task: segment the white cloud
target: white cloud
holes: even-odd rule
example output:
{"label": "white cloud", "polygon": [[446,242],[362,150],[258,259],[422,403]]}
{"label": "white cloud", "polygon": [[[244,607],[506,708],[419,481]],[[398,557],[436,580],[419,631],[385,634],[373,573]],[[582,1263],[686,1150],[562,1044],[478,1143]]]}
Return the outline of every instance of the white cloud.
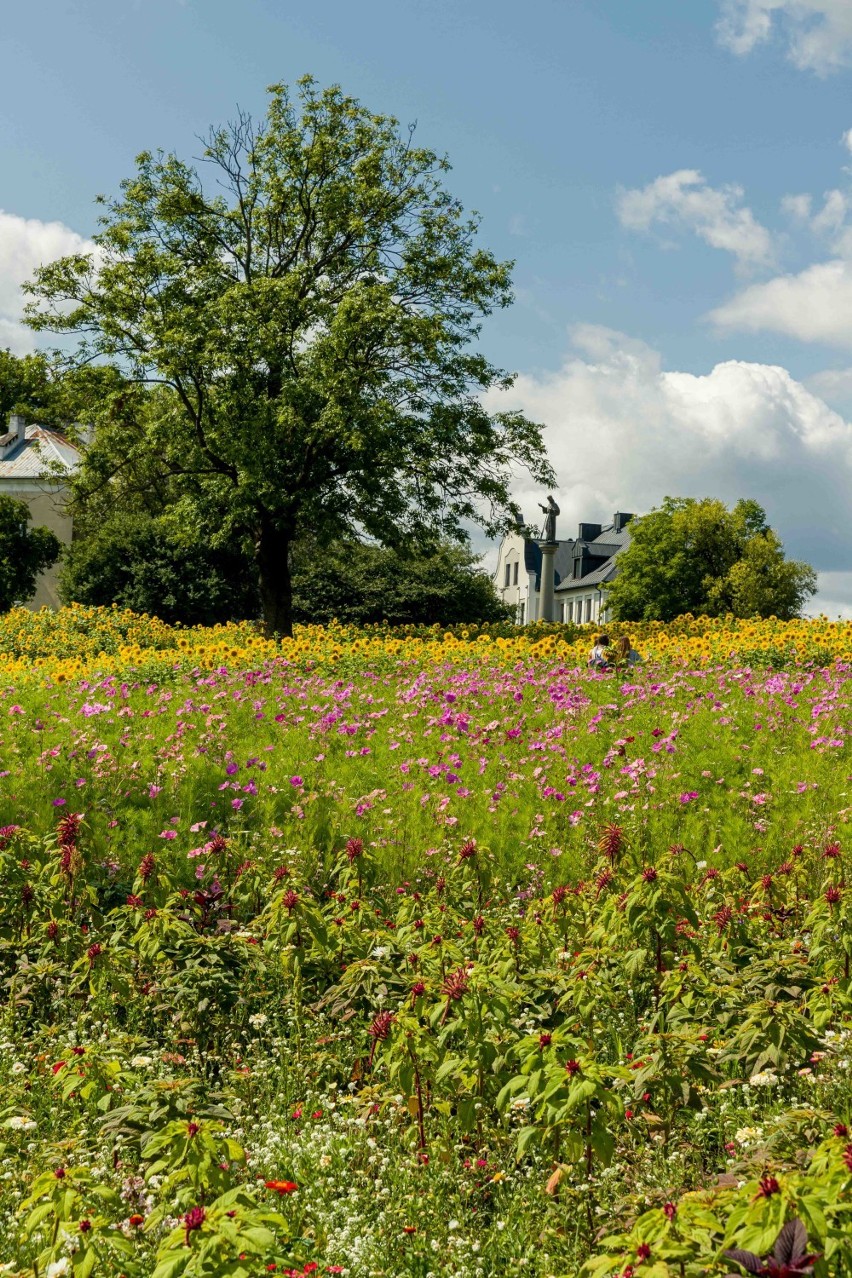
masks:
{"label": "white cloud", "polygon": [[815,616],[823,613],[833,619],[839,617],[852,620],[852,572],[827,572],[818,574],[818,592],[806,609],[807,615]]}
{"label": "white cloud", "polygon": [[[664,371],[658,354],[642,343],[605,329],[587,326],[573,332],[575,350],[558,371],[545,376],[521,375],[510,392],[490,397],[491,407],[519,407],[534,419],[547,422],[546,442],[559,479],[560,532],[570,536],[579,519],[606,520],[618,509],[642,513],[667,496],[717,496],[729,502],[749,496],[761,501],[792,556],[806,559],[828,574],[852,570],[852,551],[848,536],[848,493],[852,478],[852,425],[781,367],[733,361],[718,364],[705,375]],[[538,494],[519,485],[518,498],[527,517],[533,516]]]}
{"label": "white cloud", "polygon": [[793,220],[800,223],[809,223],[811,218],[812,197],[808,194],[786,195],[781,200],[782,211]]}
{"label": "white cloud", "polygon": [[620,190],[617,200],[617,212],[622,225],[635,231],[649,231],[655,224],[689,229],[709,245],[732,253],[740,266],[766,265],[773,258],[770,232],[755,219],[750,209],[742,206],[743,189],[732,184],[718,189],[709,186],[699,170],[683,169],[658,178],[643,188]]}
{"label": "white cloud", "polygon": [[721,329],[752,332],[767,331],[785,334],[807,342],[822,342],[846,348],[852,346],[852,262],[840,258],[812,265],[798,274],[778,277],[766,282],[750,286],[710,313],[710,320]]}
{"label": "white cloud", "polygon": [[744,56],[769,39],[775,29],[780,29],[786,42],[788,57],[797,67],[825,75],[852,64],[852,4],[847,0],[721,0],[721,10],[717,33],[721,42],[739,56]]}
{"label": "white cloud", "polygon": [[22,354],[32,350],[34,345],[31,332],[19,322],[24,300],[21,287],[32,275],[38,266],[68,254],[93,251],[94,245],[60,222],[44,222],[37,219],[26,219],[0,210],[0,347],[8,346],[16,353]]}
{"label": "white cloud", "polygon": [[823,370],[806,378],[806,386],[839,411],[852,414],[852,368]]}
{"label": "white cloud", "polygon": [[842,136],[841,141],[845,148],[852,154],[852,129],[846,130]]}

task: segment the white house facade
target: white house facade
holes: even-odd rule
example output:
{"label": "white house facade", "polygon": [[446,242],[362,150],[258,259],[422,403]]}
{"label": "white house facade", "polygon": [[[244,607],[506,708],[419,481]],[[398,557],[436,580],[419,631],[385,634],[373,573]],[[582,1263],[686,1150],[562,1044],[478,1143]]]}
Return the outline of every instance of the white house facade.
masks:
{"label": "white house facade", "polygon": [[[584,522],[579,525],[577,537],[558,541],[554,559],[554,621],[582,624],[607,621],[604,587],[617,573],[616,558],[631,540],[627,527],[632,515],[617,511],[611,524],[606,525]],[[516,623],[521,625],[540,619],[540,580],[542,556],[538,541],[524,535],[520,529],[505,536],[499,547],[497,567],[493,578],[496,589],[502,600],[514,608]]]}
{"label": "white house facade", "polygon": [[[81,456],[79,449],[60,432],[38,425],[27,425],[23,416],[14,415],[9,419],[9,431],[0,438],[0,493],[26,502],[29,507],[32,526],[48,526],[63,544],[70,544],[73,532],[73,520],[67,508],[68,480],[80,464]],[[54,565],[38,578],[35,594],[25,603],[32,609],[43,607],[58,608],[61,604],[58,589],[58,565]]]}

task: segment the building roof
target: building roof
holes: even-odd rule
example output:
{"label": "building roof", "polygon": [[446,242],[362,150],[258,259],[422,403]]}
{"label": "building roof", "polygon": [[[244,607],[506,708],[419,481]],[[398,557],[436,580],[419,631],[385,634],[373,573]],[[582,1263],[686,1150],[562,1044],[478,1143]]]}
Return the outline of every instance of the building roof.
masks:
{"label": "building roof", "polygon": [[59,432],[39,425],[27,425],[23,441],[11,434],[0,438],[0,482],[24,479],[42,479],[48,481],[74,472],[80,464],[81,456],[80,450],[65,436]]}
{"label": "building roof", "polygon": [[556,592],[579,591],[588,588],[597,588],[614,577],[617,572],[617,555],[628,546],[631,540],[628,526],[618,527],[616,524],[603,528],[599,535],[586,543],[589,548],[593,548],[595,556],[599,559],[601,555],[607,554],[606,560],[578,579],[566,575],[556,587]]}
{"label": "building roof", "polygon": [[615,555],[603,564],[580,578],[568,578],[555,587],[557,592],[566,592],[570,590],[579,590],[589,587],[595,587],[612,578],[617,570],[617,565],[614,561]]}

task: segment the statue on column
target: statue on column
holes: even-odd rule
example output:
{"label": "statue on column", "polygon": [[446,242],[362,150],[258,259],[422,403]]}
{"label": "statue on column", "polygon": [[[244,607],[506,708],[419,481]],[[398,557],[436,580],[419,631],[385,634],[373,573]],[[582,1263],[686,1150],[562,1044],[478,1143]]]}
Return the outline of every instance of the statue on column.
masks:
{"label": "statue on column", "polygon": [[539,508],[545,513],[545,520],[541,540],[545,543],[556,543],[556,518],[560,513],[560,509],[551,494],[547,496],[548,505],[546,506],[539,504]]}

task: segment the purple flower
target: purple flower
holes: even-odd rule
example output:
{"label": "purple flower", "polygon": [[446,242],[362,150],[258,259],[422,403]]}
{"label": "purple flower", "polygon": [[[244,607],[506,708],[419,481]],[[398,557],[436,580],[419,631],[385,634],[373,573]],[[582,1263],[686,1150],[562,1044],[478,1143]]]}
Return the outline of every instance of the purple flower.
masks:
{"label": "purple flower", "polygon": [[52,801],[52,806],[56,807],[60,807],[66,805],[66,799],[60,797],[56,798]]}
{"label": "purple flower", "polygon": [[159,838],[167,840],[173,840],[177,838],[177,832],[173,830],[165,830],[160,833]]}
{"label": "purple flower", "polygon": [[688,791],[680,794],[679,798],[679,802],[685,805],[699,797],[698,791]]}
{"label": "purple flower", "polygon": [[296,788],[300,788],[304,786],[304,781],[302,777],[298,775],[295,775],[290,778],[290,782],[292,786]]}
{"label": "purple flower", "polygon": [[244,804],[244,800],[239,798],[235,798],[231,800],[231,805],[234,810],[240,810]]}

